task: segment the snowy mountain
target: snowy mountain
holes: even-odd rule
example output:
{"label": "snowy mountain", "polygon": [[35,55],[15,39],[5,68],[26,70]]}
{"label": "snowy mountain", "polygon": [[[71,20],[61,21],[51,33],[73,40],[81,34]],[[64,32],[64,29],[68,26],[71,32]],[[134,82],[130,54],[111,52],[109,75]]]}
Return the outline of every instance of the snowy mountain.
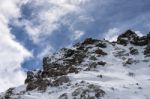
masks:
{"label": "snowy mountain", "polygon": [[134,31],[129,30],[119,36],[116,42],[111,42],[104,40],[100,40],[88,38],[81,43],[76,44],[71,48],[62,48],[59,52],[55,53],[50,57],[43,57],[43,70],[29,71],[27,73],[27,77],[25,81],[25,84],[16,88],[10,88],[5,92],[0,94],[0,99],[150,99],[150,34],[146,35],[147,36],[139,37]]}

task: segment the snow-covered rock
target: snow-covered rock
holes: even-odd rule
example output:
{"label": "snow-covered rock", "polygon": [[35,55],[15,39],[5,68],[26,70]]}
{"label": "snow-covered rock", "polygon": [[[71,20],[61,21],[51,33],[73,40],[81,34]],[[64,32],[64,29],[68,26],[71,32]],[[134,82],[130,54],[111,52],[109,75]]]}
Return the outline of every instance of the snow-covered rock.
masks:
{"label": "snow-covered rock", "polygon": [[111,42],[104,40],[100,40],[89,38],[81,43],[76,44],[71,48],[62,48],[59,52],[55,53],[50,57],[43,57],[43,70],[31,71],[27,72],[27,77],[25,81],[25,84],[16,88],[10,88],[5,92],[0,94],[0,99],[150,99],[150,45],[150,39],[149,34],[146,36],[140,37],[134,32],[129,30],[119,36],[116,42]]}

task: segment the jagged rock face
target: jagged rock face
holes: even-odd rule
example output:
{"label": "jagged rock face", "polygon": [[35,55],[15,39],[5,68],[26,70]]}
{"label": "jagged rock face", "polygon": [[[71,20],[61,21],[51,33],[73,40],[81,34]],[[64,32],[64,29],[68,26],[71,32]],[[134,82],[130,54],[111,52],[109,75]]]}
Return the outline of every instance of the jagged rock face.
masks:
{"label": "jagged rock face", "polygon": [[[69,78],[64,75],[66,75],[70,73],[77,73],[82,70],[81,69],[81,68],[77,66],[77,65],[81,64],[88,55],[90,53],[87,51],[93,47],[85,47],[88,45],[94,44],[94,45],[99,47],[93,52],[96,54],[100,56],[104,56],[108,54],[101,49],[98,48],[106,48],[106,44],[100,41],[101,40],[97,40],[89,38],[82,42],[84,43],[79,44],[77,48],[78,49],[70,49],[65,48],[61,49],[61,51],[63,54],[61,59],[57,59],[54,61],[50,58],[55,58],[53,57],[44,57],[43,60],[43,71],[40,71],[40,73],[36,73],[38,74],[31,72],[32,71],[27,72],[27,78],[25,81],[25,82],[27,85],[27,86],[26,90],[29,91],[36,89],[41,90],[46,90],[46,87],[49,86],[58,86],[63,84],[63,82],[65,83],[69,82]],[[96,64],[105,66],[106,62],[99,61],[101,62],[93,62],[93,63],[88,65],[87,67],[88,69],[92,68],[96,68]],[[83,48],[84,49],[79,49],[78,48],[82,46]],[[46,80],[42,78],[50,78],[49,80],[47,79]],[[94,60],[91,55],[90,59],[93,60]],[[59,63],[59,61],[61,61],[64,63]],[[58,77],[63,76],[60,78]]]}
{"label": "jagged rock face", "polygon": [[30,82],[34,81],[35,77],[35,75],[32,71],[28,71],[27,73],[27,77],[25,81],[25,84]]}
{"label": "jagged rock face", "polygon": [[117,38],[117,43],[120,44],[125,45],[125,46],[130,43],[135,45],[138,46],[143,46],[148,45],[149,41],[150,41],[150,37],[149,34],[146,36],[140,37],[134,32],[130,30],[127,30],[126,32],[121,35]]}
{"label": "jagged rock face", "polygon": [[129,42],[133,42],[137,40],[138,38],[137,34],[134,32],[130,30],[127,30],[127,31],[118,37],[117,42],[119,44],[125,45],[126,46]]}
{"label": "jagged rock face", "polygon": [[27,77],[25,81],[25,85],[17,88],[11,88],[7,90],[4,94],[0,95],[0,99],[133,99],[134,96],[137,99],[149,99],[150,97],[149,93],[150,85],[149,83],[150,79],[150,70],[149,66],[150,62],[150,33],[146,36],[140,37],[134,32],[129,30],[124,33],[118,37],[117,42],[111,42],[103,40],[100,40],[89,38],[85,40],[81,43],[76,44],[71,48],[64,48],[59,51],[55,53],[50,57],[43,57],[43,70],[29,71],[27,73]]}

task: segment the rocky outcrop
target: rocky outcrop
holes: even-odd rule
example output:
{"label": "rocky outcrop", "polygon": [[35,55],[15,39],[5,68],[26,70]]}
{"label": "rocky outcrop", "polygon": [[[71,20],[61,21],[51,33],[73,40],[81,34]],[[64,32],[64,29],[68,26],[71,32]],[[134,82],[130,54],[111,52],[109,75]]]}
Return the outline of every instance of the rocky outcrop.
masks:
{"label": "rocky outcrop", "polygon": [[[104,91],[100,88],[101,87],[93,84],[86,84],[85,82],[85,86],[80,86],[82,85],[78,84],[79,87],[75,89],[74,90],[71,94],[72,98],[73,99],[99,99],[105,95],[105,91]],[[69,99],[69,93],[65,93],[61,95],[60,95],[59,99]]]}
{"label": "rocky outcrop", "polygon": [[148,44],[150,40],[150,34],[146,35],[148,36],[139,37],[136,33],[131,30],[127,30],[127,31],[119,36],[118,35],[117,42],[119,44],[121,44],[125,46],[130,43],[135,45],[138,46],[143,46],[148,45]]}
{"label": "rocky outcrop", "polygon": [[131,42],[134,43],[138,38],[137,34],[134,32],[130,30],[127,30],[127,31],[119,36],[118,35],[117,42],[119,44],[121,44],[126,46],[127,44]]}
{"label": "rocky outcrop", "polygon": [[99,41],[100,40],[89,38],[88,38],[81,44],[84,45],[93,44]]}
{"label": "rocky outcrop", "polygon": [[6,92],[4,97],[0,99],[12,99],[12,97],[10,97],[14,94],[13,93],[14,88],[9,88]]}

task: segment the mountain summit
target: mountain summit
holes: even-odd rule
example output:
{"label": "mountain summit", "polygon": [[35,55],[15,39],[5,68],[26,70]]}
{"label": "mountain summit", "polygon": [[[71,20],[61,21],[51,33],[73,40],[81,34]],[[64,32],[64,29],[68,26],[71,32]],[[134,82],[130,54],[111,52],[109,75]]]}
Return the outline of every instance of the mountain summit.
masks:
{"label": "mountain summit", "polygon": [[147,36],[140,37],[134,32],[128,29],[125,33],[119,35],[116,42],[111,42],[104,40],[100,40],[88,38],[81,43],[77,43],[71,48],[64,48],[59,51],[51,56],[43,58],[43,70],[29,71],[27,73],[27,77],[24,85],[14,88],[9,89],[5,92],[0,94],[0,99],[149,99],[150,97],[150,64],[150,34],[145,35]]}

